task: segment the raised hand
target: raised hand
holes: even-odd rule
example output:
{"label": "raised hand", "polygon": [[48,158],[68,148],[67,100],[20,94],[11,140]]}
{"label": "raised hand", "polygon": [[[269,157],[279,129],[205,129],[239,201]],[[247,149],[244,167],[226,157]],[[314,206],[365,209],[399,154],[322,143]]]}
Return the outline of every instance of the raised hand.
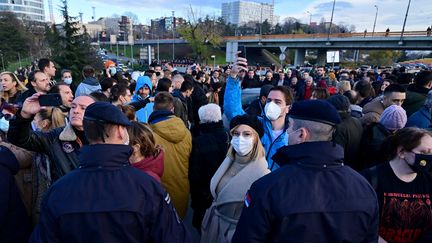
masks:
{"label": "raised hand", "polygon": [[39,92],[40,93],[36,93],[26,99],[23,104],[21,112],[21,116],[24,118],[32,118],[32,116],[36,114],[41,110],[45,108],[46,107],[41,107],[39,103],[39,96],[44,94]]}
{"label": "raised hand", "polygon": [[246,57],[244,58],[237,56],[242,52],[240,51],[236,53],[236,59],[233,67],[230,74],[232,78],[236,79],[240,71],[242,71],[242,70],[247,72],[248,71],[247,66],[248,66]]}

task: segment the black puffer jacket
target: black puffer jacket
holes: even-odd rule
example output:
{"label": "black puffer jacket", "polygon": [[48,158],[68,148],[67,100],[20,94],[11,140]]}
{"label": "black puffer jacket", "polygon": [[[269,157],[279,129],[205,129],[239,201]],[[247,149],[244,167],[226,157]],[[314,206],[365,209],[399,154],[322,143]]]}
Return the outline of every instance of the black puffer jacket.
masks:
{"label": "black puffer jacket", "polygon": [[200,122],[199,118],[198,111],[200,107],[205,105],[208,104],[208,100],[206,94],[204,90],[204,86],[203,84],[198,82],[199,81],[194,81],[193,85],[194,89],[191,96],[192,102],[192,107],[193,115],[194,125],[192,129],[192,133],[195,137],[199,132],[199,122]]}
{"label": "black puffer jacket", "polygon": [[10,125],[8,133],[8,138],[11,143],[15,145],[31,151],[47,154],[50,160],[53,164],[51,165],[52,179],[54,181],[78,167],[78,160],[79,150],[82,145],[87,143],[84,134],[76,131],[69,125],[65,127],[54,129],[47,133],[39,132],[33,132],[31,128],[31,121],[34,119],[26,119],[21,116],[19,110],[16,117],[10,120]]}
{"label": "black puffer jacket", "polygon": [[384,156],[381,150],[381,146],[385,139],[391,135],[391,132],[387,129],[380,123],[372,123],[364,128],[364,129],[360,146],[359,156],[360,160],[359,168],[357,168],[359,171],[376,165],[385,162]]}
{"label": "black puffer jacket", "polygon": [[363,128],[361,123],[359,119],[351,117],[350,113],[339,113],[342,120],[342,122],[336,126],[336,132],[335,130],[334,140],[337,144],[341,145],[344,149],[344,158],[345,164],[356,170],[360,169],[359,153],[359,149],[362,137],[363,132]]}
{"label": "black puffer jacket", "polygon": [[210,190],[210,181],[216,171],[225,158],[229,145],[229,139],[228,134],[224,129],[222,121],[215,123],[200,124],[201,135],[193,138],[192,143],[192,150],[189,161],[189,177],[192,203],[191,206],[194,210],[193,220],[193,224],[199,231],[201,228],[201,223],[207,208],[210,206],[213,200]]}

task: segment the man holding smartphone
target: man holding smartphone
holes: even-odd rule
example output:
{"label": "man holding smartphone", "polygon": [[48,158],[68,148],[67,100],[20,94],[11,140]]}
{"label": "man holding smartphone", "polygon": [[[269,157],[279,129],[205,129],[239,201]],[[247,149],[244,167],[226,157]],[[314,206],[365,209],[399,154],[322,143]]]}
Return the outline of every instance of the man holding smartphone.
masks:
{"label": "man holding smartphone", "polygon": [[[278,86],[271,88],[266,98],[266,103],[264,107],[264,117],[257,117],[263,125],[265,131],[263,136],[261,137],[261,141],[265,149],[266,155],[266,159],[268,163],[268,168],[273,171],[279,168],[279,165],[272,160],[272,157],[278,149],[288,144],[288,131],[287,133],[288,124],[286,117],[293,102],[293,95],[289,88],[282,86]],[[242,108],[241,97],[241,78],[239,77],[241,72],[247,72],[247,59],[237,56],[235,63],[227,80],[224,101],[224,113],[229,121],[238,115],[242,115],[246,113]]]}
{"label": "man holding smartphone", "polygon": [[83,118],[85,110],[89,105],[95,102],[90,96],[79,96],[72,101],[71,108],[69,115],[69,123],[64,127],[57,128],[45,133],[31,130],[31,124],[36,114],[44,108],[39,102],[39,97],[44,94],[39,92],[26,99],[21,109],[18,110],[15,117],[10,120],[9,125],[8,137],[10,142],[15,145],[31,151],[47,154],[50,159],[51,165],[52,180],[54,181],[58,179],[69,172],[78,167],[78,156],[80,148],[84,145],[88,143],[83,131]]}

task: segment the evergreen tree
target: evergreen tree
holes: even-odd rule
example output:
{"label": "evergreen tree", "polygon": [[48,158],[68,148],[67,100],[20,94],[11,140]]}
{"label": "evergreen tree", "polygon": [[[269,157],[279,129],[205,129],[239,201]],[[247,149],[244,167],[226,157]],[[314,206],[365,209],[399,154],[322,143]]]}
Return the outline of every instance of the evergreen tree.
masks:
{"label": "evergreen tree", "polygon": [[67,0],[63,0],[61,10],[64,21],[61,32],[54,26],[48,29],[46,35],[47,40],[49,43],[52,51],[51,53],[53,61],[62,68],[71,69],[74,81],[77,83],[82,80],[82,70],[85,65],[91,65],[97,70],[102,70],[102,61],[96,56],[96,52],[91,45],[91,39],[84,26],[83,32],[81,35],[78,25],[77,17],[70,16],[68,10]]}
{"label": "evergreen tree", "polygon": [[0,11],[0,52],[3,56],[3,60],[6,67],[9,62],[18,61],[18,54],[19,52],[22,58],[28,56],[30,49],[30,43],[33,41],[29,33],[25,31],[25,29],[21,21],[16,17],[14,13],[10,12]]}

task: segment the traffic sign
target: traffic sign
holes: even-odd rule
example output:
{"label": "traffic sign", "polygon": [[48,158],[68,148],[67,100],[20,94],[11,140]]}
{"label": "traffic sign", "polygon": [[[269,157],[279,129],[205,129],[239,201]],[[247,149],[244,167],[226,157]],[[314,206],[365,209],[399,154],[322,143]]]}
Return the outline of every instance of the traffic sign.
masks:
{"label": "traffic sign", "polygon": [[279,60],[284,61],[286,59],[286,55],[283,53],[279,55]]}

